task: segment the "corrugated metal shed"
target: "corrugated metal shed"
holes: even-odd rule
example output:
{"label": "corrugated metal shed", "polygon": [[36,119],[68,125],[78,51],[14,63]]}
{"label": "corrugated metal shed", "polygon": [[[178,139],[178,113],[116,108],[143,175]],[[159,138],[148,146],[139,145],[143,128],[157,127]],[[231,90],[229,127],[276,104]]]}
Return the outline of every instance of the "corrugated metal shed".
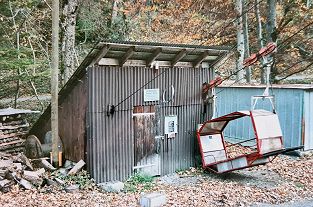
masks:
{"label": "corrugated metal shed", "polygon": [[[195,165],[195,131],[197,124],[208,118],[212,111],[212,106],[203,102],[201,94],[202,84],[209,81],[214,77],[213,66],[225,56],[230,48],[226,47],[216,47],[185,45],[174,45],[155,43],[118,42],[100,42],[92,50],[59,93],[60,112],[59,120],[60,136],[63,141],[66,158],[76,161],[84,155],[89,172],[99,182],[114,180],[125,180],[136,170],[147,169],[155,175],[162,175],[173,172],[178,169],[184,169]],[[41,137],[49,129],[50,109],[48,108],[32,129],[32,133]],[[153,89],[156,94],[152,95],[153,101],[149,101],[145,96],[145,89]],[[177,128],[177,131],[169,135],[165,134],[165,125],[169,129]],[[165,117],[174,117],[177,121],[166,122]],[[209,110],[204,111],[206,105]]]}
{"label": "corrugated metal shed", "polygon": [[[313,85],[273,85],[273,94],[275,95],[276,107],[279,117],[283,133],[285,147],[295,147],[305,144],[305,150],[312,149],[313,132],[311,127],[313,124],[311,116],[313,116],[312,109],[312,97]],[[226,87],[218,87],[216,91],[217,95],[217,109],[218,115],[221,115],[240,110],[246,110],[251,108],[251,97],[255,95],[260,95],[264,92],[265,86],[234,86]],[[252,130],[252,126],[248,125],[248,122],[244,120],[239,120],[236,122],[231,124],[225,131],[225,135],[231,138],[243,139],[252,138],[254,135]],[[256,107],[262,109],[271,110],[270,102],[266,101],[260,101]]]}
{"label": "corrugated metal shed", "polygon": [[118,103],[126,97],[127,97],[148,81],[155,77],[154,70],[146,67],[133,67],[123,68],[111,66],[97,66],[88,71],[89,87],[87,133],[88,133],[87,150],[89,161],[89,169],[97,181],[109,180],[126,179],[132,172],[132,168],[135,166],[133,154],[134,150],[134,134],[133,111],[135,106],[151,105],[159,107],[160,113],[160,126],[159,130],[164,136],[164,117],[170,115],[177,115],[178,119],[178,132],[175,138],[171,139],[165,138],[160,141],[161,149],[161,175],[173,172],[177,169],[184,169],[194,165],[195,131],[197,124],[204,120],[201,117],[202,105],[201,94],[201,83],[209,81],[209,77],[213,77],[213,70],[206,68],[185,68],[181,67],[167,68],[160,69],[159,73],[166,71],[164,74],[146,86],[145,88],[157,88],[161,91],[164,91],[173,85],[176,90],[176,94],[172,103],[150,102],[144,102],[144,91],[142,90],[119,106],[113,116],[107,116],[106,106]]}
{"label": "corrugated metal shed", "polygon": [[304,150],[312,150],[313,148],[313,90],[305,90],[304,93],[304,108],[303,113],[304,119],[303,117],[304,123],[303,125],[304,129],[304,146],[305,146]]}

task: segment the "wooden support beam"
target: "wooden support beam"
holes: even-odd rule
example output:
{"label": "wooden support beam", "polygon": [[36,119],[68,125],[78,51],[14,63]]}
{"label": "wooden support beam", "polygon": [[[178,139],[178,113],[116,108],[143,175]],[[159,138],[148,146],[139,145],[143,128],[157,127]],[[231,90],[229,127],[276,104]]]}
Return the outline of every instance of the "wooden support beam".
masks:
{"label": "wooden support beam", "polygon": [[153,53],[148,59],[146,62],[146,66],[149,67],[151,66],[152,62],[156,60],[157,57],[161,54],[162,50],[162,48],[160,47],[156,49]]}
{"label": "wooden support beam", "polygon": [[187,51],[188,50],[184,49],[180,51],[171,62],[171,65],[172,67],[175,66],[176,63],[180,61],[184,56],[185,58],[186,53],[187,55]]}
{"label": "wooden support beam", "polygon": [[131,46],[133,47],[130,47],[119,61],[119,66],[120,66],[122,67],[127,60],[134,54],[135,50],[135,46]]}
{"label": "wooden support beam", "polygon": [[[119,61],[118,59],[110,58],[102,58],[99,62],[99,66],[105,66],[103,65],[112,66],[119,66]],[[146,66],[146,61],[142,60],[137,60],[129,59],[122,65],[125,66]],[[193,67],[193,66],[192,62],[178,62],[174,65],[176,66],[181,67]],[[159,67],[171,67],[171,62],[169,61],[154,61],[158,63]]]}
{"label": "wooden support beam", "polygon": [[94,59],[91,64],[91,65],[98,64],[98,63],[107,53],[111,47],[110,45],[104,45],[98,54]]}
{"label": "wooden support beam", "polygon": [[210,52],[206,51],[202,53],[201,56],[198,57],[193,63],[193,67],[198,67],[204,59],[206,59],[209,54],[209,53]]}

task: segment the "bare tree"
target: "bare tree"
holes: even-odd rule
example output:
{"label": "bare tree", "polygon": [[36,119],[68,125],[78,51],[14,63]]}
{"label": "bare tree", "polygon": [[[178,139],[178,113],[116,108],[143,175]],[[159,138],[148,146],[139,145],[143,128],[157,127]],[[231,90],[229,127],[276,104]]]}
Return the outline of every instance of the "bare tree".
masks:
{"label": "bare tree", "polygon": [[237,67],[236,80],[239,82],[243,82],[244,77],[243,64],[245,48],[244,47],[244,29],[242,13],[243,9],[243,5],[242,0],[236,0],[236,4],[235,6],[237,14],[238,17],[236,22],[237,24],[237,50],[238,54],[237,63]]}
{"label": "bare tree", "polygon": [[[267,0],[267,6],[268,4],[267,13],[267,23],[266,27],[267,33],[267,42],[272,42],[276,43],[277,39],[277,31],[276,14],[276,10],[277,0]],[[273,57],[269,55],[268,57],[267,55],[267,62],[266,66],[267,74],[267,81],[269,81],[269,75],[271,72],[272,77],[274,77],[277,75],[277,71],[275,65]]]}
{"label": "bare tree", "polygon": [[[248,17],[248,13],[246,11],[243,15],[242,19],[243,21],[243,27],[244,33],[243,31],[244,39],[244,58],[248,58],[250,55],[249,37]],[[249,83],[251,82],[251,68],[250,66],[246,68],[246,82]],[[246,2],[246,0],[242,0],[242,5],[244,6]]]}
{"label": "bare tree", "polygon": [[312,0],[307,0],[306,5],[308,8],[311,8],[312,4]]}
{"label": "bare tree", "polygon": [[[260,9],[259,5],[258,0],[255,0],[254,3],[255,9],[256,27],[258,43],[259,48],[263,48],[264,46],[264,41],[262,31],[262,24],[261,20]],[[266,80],[266,72],[267,58],[262,58],[261,61],[262,65],[261,70],[261,83],[264,84],[265,84]]]}
{"label": "bare tree", "polygon": [[64,58],[63,56],[64,70],[64,83],[66,83],[75,70],[76,66],[75,61],[76,52],[75,51],[75,30],[76,22],[78,7],[78,0],[68,0],[66,6],[65,4],[63,12],[65,17],[64,24],[64,30],[63,47],[62,47]]}
{"label": "bare tree", "polygon": [[[18,13],[14,14],[12,6],[11,1],[9,1],[9,8],[11,13],[13,25],[16,36],[16,45],[17,55],[17,59],[20,60],[20,32],[19,27],[18,29],[15,19],[15,17],[17,14]],[[14,101],[14,108],[18,107],[17,106],[17,100],[19,96],[20,90],[21,81],[20,79],[21,69],[22,68],[18,67],[17,72],[17,80],[16,91]]]}
{"label": "bare tree", "polygon": [[113,0],[112,3],[112,11],[111,16],[110,27],[114,26],[114,23],[115,25],[117,18],[118,14],[117,10],[118,12],[118,0]]}
{"label": "bare tree", "polygon": [[58,124],[58,88],[59,54],[59,4],[59,0],[55,0],[53,1],[52,2],[52,59],[51,63],[52,67],[51,76],[51,121],[52,143],[52,160],[55,166],[57,166],[58,160],[58,135],[59,131]]}

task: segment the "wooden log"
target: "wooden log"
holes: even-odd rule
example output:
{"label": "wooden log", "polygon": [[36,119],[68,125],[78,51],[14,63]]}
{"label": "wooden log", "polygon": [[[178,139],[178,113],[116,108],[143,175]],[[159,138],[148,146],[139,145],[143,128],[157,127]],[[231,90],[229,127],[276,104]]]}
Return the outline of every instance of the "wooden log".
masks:
{"label": "wooden log", "polygon": [[0,130],[12,130],[21,128],[25,128],[29,127],[29,124],[27,123],[25,124],[14,125],[0,126]]}
{"label": "wooden log", "polygon": [[40,168],[40,169],[36,171],[37,175],[40,177],[45,173],[45,169],[44,168]]}
{"label": "wooden log", "polygon": [[11,159],[12,157],[10,154],[2,152],[0,152],[0,158],[3,159]]}
{"label": "wooden log", "polygon": [[14,141],[3,143],[0,144],[0,149],[5,148],[9,146],[14,145],[19,143],[23,143],[25,141],[23,140],[16,140]]}
{"label": "wooden log", "polygon": [[80,171],[86,163],[82,160],[81,160],[69,171],[68,175],[74,175]]}
{"label": "wooden log", "polygon": [[23,132],[27,133],[28,128],[23,127],[21,128],[13,129],[9,129],[1,130],[2,134],[5,135],[15,133]]}
{"label": "wooden log", "polygon": [[42,177],[41,179],[37,172],[33,171],[27,171],[25,170],[22,177],[26,180],[32,183],[33,184],[38,186],[42,184],[43,180]]}
{"label": "wooden log", "polygon": [[46,159],[41,159],[41,163],[44,168],[48,170],[53,171],[57,169],[51,165]]}
{"label": "wooden log", "polygon": [[0,169],[0,176],[4,178],[5,177],[6,177],[9,172],[10,171],[6,168],[4,169]]}
{"label": "wooden log", "polygon": [[13,160],[0,160],[0,168],[9,168],[12,164],[13,166]]}
{"label": "wooden log", "polygon": [[33,170],[34,170],[32,165],[28,158],[22,153],[21,152],[18,156],[17,155],[18,159],[20,159],[23,164],[27,166],[28,169]]}
{"label": "wooden log", "polygon": [[24,179],[21,179],[19,182],[20,185],[26,189],[30,190],[31,189],[33,188],[33,185],[28,181]]}
{"label": "wooden log", "polygon": [[4,135],[0,135],[0,139],[3,139],[13,137],[18,137],[26,134],[28,132],[26,131],[20,131],[22,132],[13,133]]}
{"label": "wooden log", "polygon": [[61,185],[64,185],[65,183],[66,182],[58,178],[54,178],[57,183]]}
{"label": "wooden log", "polygon": [[24,146],[17,147],[15,146],[12,148],[11,148],[3,150],[4,151],[7,153],[13,153],[11,154],[15,153],[13,154],[23,152],[25,148],[24,147]]}
{"label": "wooden log", "polygon": [[13,182],[9,180],[5,179],[1,181],[0,182],[0,190],[4,193],[9,192],[10,190],[10,188],[13,184]]}
{"label": "wooden log", "polygon": [[0,120],[3,122],[7,119],[7,116],[1,116]]}
{"label": "wooden log", "polygon": [[16,125],[25,124],[28,122],[25,120],[16,120],[18,121],[4,122],[0,124],[3,126],[9,126]]}

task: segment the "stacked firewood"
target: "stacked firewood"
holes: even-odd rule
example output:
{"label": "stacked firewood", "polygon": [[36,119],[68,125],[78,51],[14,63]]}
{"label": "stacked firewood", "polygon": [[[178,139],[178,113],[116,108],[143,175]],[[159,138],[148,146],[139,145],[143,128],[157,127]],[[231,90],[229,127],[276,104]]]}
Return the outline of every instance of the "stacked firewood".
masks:
{"label": "stacked firewood", "polygon": [[[62,168],[56,169],[48,162],[48,158],[29,159],[22,153],[13,154],[0,152],[0,196],[2,191],[4,193],[11,191],[14,186],[18,186],[24,189],[37,189],[44,186],[50,186],[50,185],[62,187],[67,192],[78,190],[78,186],[72,184],[73,178],[80,181],[83,179],[77,174],[81,171],[85,164],[85,163],[82,159],[77,163],[71,162],[73,161],[66,160]],[[77,177],[72,177],[77,175]]]}
{"label": "stacked firewood", "polygon": [[29,127],[29,123],[23,117],[21,114],[14,114],[12,115],[6,115],[0,116],[0,152],[4,152],[11,153],[20,152],[24,150],[24,143]]}

